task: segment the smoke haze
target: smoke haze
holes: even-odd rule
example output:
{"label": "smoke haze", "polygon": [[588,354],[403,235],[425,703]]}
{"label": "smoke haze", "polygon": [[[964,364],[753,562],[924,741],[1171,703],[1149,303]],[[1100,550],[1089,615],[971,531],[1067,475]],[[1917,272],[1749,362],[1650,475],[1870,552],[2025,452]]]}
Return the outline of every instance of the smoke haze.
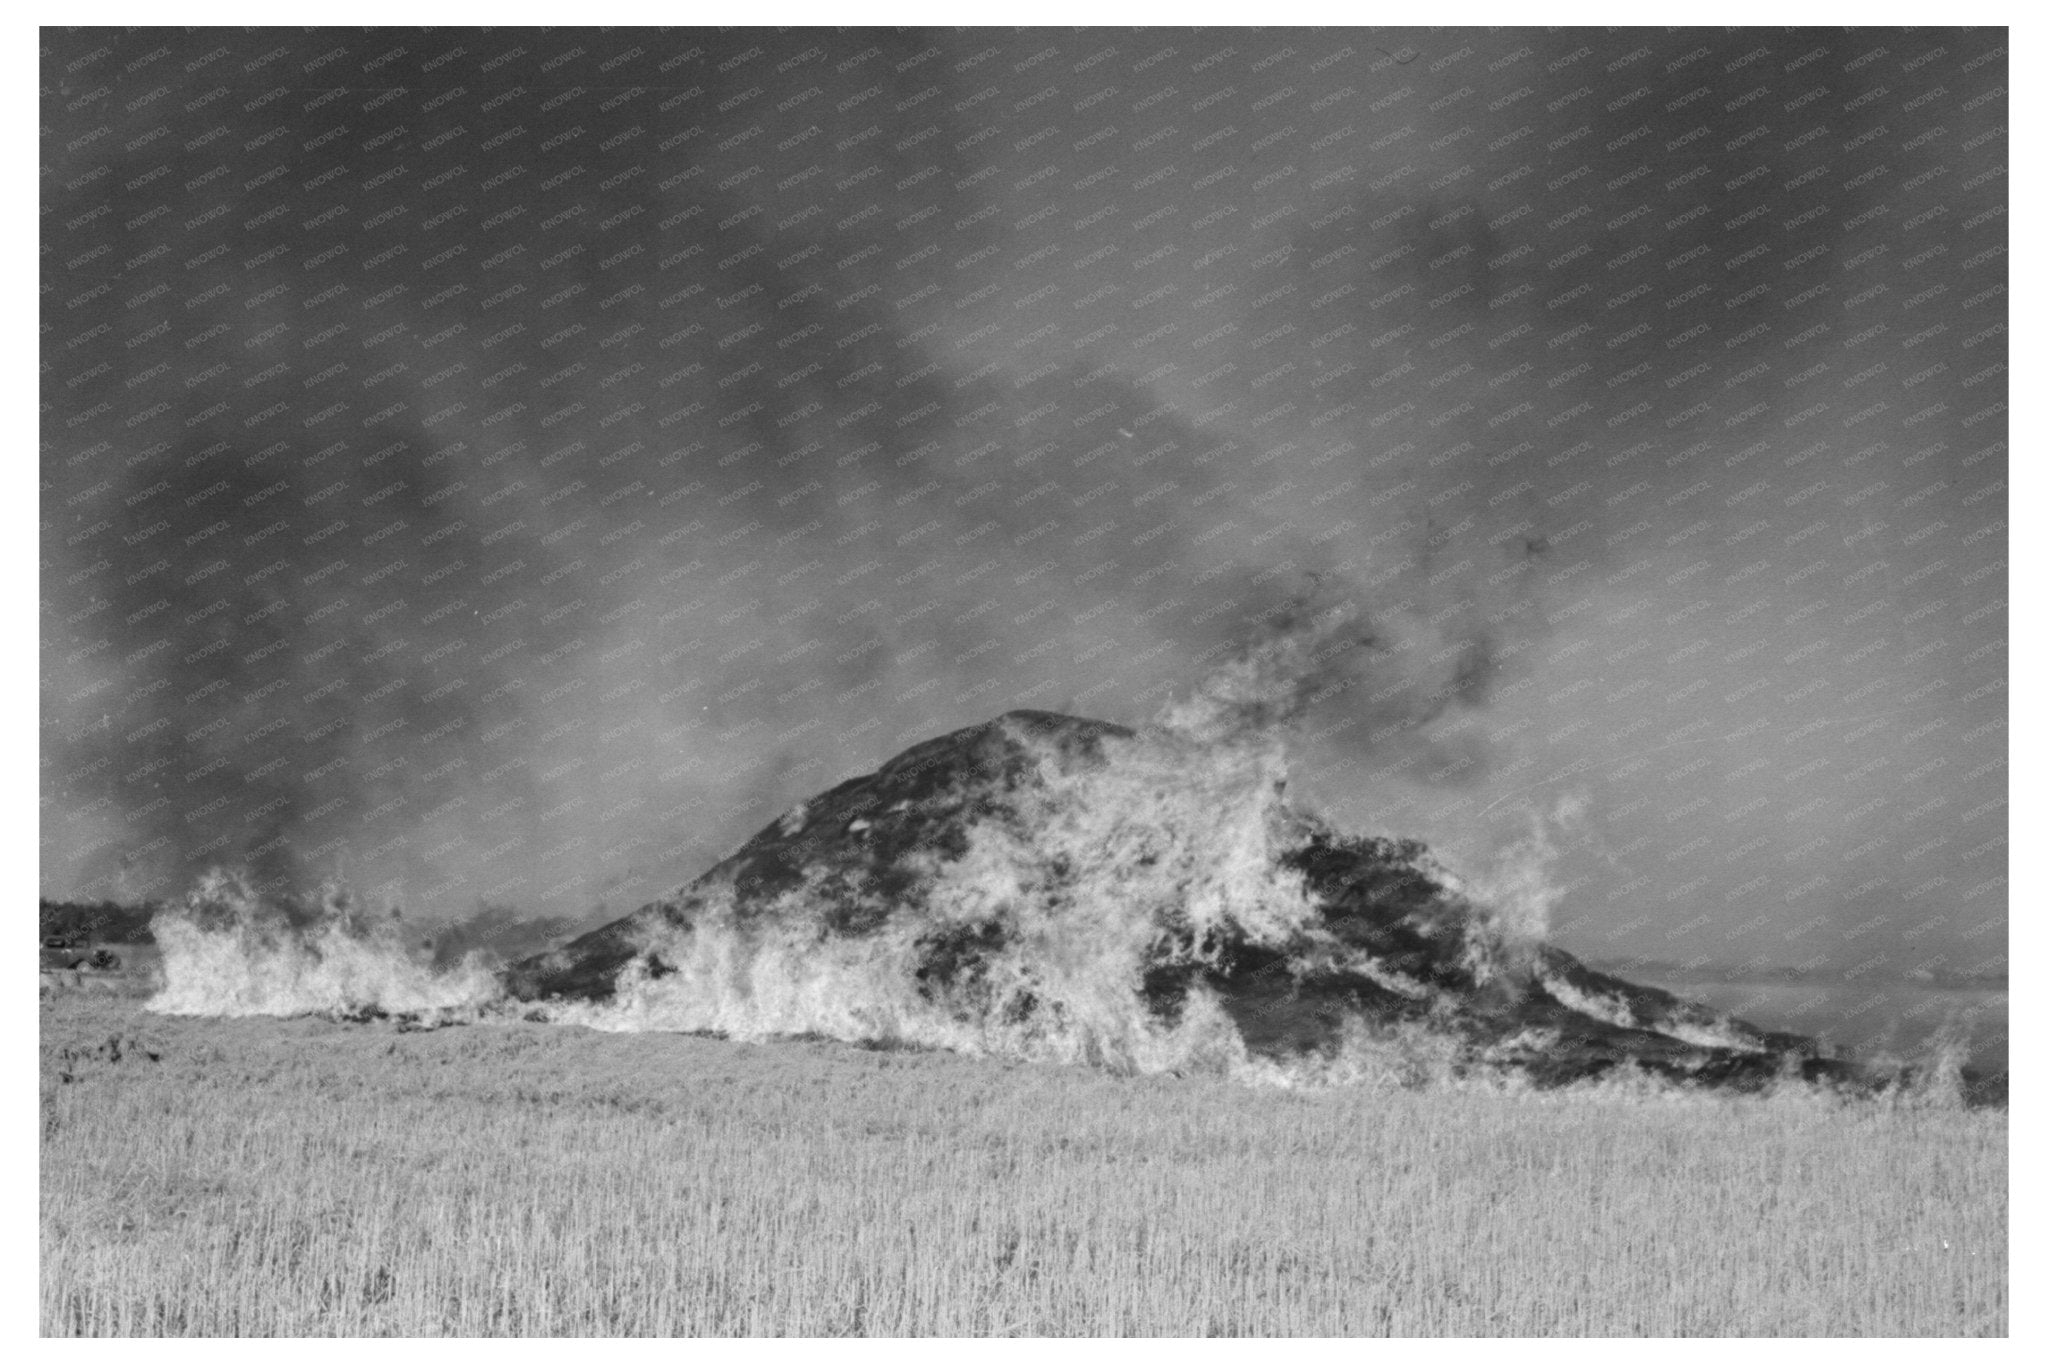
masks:
{"label": "smoke haze", "polygon": [[1311,616],[1330,629],[1279,708],[1297,724],[1293,778],[1341,825],[1423,838],[1475,872],[1534,837],[1559,859],[1549,930],[1576,952],[1875,971],[2005,966],[2005,36],[2003,30],[973,30],[75,30],[42,32],[42,892],[168,899],[216,864],[286,894],[333,876],[428,919],[508,904],[531,916],[622,912],[685,881],[796,801],[921,739],[1024,705],[1137,722],[1188,696],[1235,644]]}

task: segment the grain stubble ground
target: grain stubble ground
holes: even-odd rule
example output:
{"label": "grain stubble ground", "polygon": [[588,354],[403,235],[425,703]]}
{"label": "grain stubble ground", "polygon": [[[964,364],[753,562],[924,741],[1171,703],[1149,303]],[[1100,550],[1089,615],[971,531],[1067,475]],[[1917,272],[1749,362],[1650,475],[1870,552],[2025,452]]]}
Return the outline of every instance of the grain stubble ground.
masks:
{"label": "grain stubble ground", "polygon": [[1086,1070],[796,1041],[752,1046],[699,1037],[512,1024],[411,1031],[314,1019],[185,1019],[146,1014],[134,996],[46,994],[41,1011],[40,1328],[45,1335],[846,1335],[2003,1335],[2008,1329],[2006,1113],[1603,1091],[1542,1096],[1434,1089],[1263,1091],[1209,1078],[1120,1078]]}

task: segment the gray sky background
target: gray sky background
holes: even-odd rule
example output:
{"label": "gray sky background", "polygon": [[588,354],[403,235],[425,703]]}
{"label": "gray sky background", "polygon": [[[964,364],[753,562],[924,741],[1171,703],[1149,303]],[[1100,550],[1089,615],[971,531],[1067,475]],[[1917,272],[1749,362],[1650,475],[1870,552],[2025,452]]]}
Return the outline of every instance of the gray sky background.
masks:
{"label": "gray sky background", "polygon": [[45,895],[168,895],[215,861],[291,886],[334,872],[423,916],[506,902],[532,914],[630,908],[687,879],[793,802],[920,739],[1024,704],[1139,722],[1296,595],[1351,605],[1375,632],[1371,666],[1313,708],[1294,751],[1305,798],[1351,827],[1430,839],[1454,865],[1484,873],[1537,830],[1556,852],[1558,940],[1582,953],[1897,972],[2002,969],[2006,951],[2007,68],[2003,30],[619,31],[44,30],[41,105],[41,885]]}

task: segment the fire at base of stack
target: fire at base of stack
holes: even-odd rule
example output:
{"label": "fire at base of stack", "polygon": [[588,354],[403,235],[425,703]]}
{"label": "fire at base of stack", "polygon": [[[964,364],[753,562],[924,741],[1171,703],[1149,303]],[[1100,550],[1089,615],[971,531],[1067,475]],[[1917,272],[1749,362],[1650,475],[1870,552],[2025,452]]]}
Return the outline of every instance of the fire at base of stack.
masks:
{"label": "fire at base of stack", "polygon": [[1662,992],[1598,973],[1541,938],[1544,905],[1488,902],[1413,842],[1347,835],[1287,801],[1280,744],[1253,731],[1217,736],[1185,724],[1132,728],[1027,709],[914,746],[879,768],[801,803],[674,896],[500,972],[435,973],[332,926],[263,937],[176,918],[160,927],[168,988],[151,1007],[172,1012],[512,1011],[517,1016],[609,1029],[709,1032],[743,1040],[795,1035],[1094,1065],[1125,1073],[1206,1072],[1284,1084],[1485,1073],[1559,1085],[1631,1068],[1689,1086],[1751,1090],[1802,1080],[1863,1089],[1871,1077],[1802,1036],[1764,1030]]}
{"label": "fire at base of stack", "polygon": [[1044,712],[1019,711],[929,742],[798,806],[677,895],[510,969],[505,986],[516,999],[584,1001],[579,1017],[603,1027],[711,1030],[742,1037],[796,1032],[1100,1065],[1135,1073],[1207,1068],[1280,1078],[1363,1065],[1389,1047],[1452,1067],[1510,1068],[1544,1084],[1590,1077],[1624,1064],[1696,1084],[1759,1087],[1783,1077],[1843,1077],[1849,1069],[1804,1038],[1767,1031],[1596,972],[1539,938],[1527,906],[1482,904],[1416,843],[1345,835],[1286,801],[1282,753],[1272,741],[1221,742]]}

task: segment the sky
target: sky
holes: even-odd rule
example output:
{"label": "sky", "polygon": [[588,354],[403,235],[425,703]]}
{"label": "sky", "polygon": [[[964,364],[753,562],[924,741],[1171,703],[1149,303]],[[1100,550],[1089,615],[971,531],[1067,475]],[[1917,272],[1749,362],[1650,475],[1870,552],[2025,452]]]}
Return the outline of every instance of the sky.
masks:
{"label": "sky", "polygon": [[2004,969],[2006,949],[2007,62],[2004,30],[1225,29],[42,30],[39,879],[45,896],[174,897],[209,865],[237,866],[281,894],[336,876],[412,915],[622,913],[687,881],[791,804],[922,739],[1028,705],[1137,724],[1300,604],[1350,611],[1363,645],[1299,723],[1292,791],[1351,829],[1423,838],[1484,884],[1545,858],[1554,938],[1582,955],[1819,969],[1855,977]]}

